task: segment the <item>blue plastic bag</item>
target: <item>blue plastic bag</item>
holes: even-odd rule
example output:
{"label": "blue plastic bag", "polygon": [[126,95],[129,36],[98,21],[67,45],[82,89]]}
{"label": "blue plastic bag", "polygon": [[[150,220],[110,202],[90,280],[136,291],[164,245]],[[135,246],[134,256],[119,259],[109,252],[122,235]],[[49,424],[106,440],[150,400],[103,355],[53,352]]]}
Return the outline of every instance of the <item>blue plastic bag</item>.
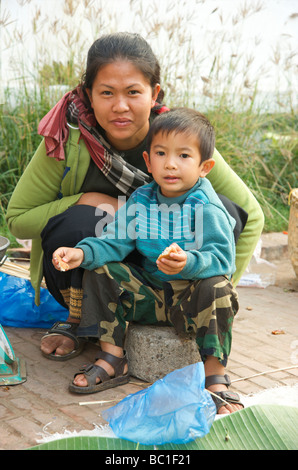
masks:
{"label": "blue plastic bag", "polygon": [[0,324],[4,326],[39,328],[49,328],[57,321],[65,321],[70,313],[58,303],[48,291],[47,289],[41,288],[40,297],[40,305],[36,306],[34,301],[35,293],[30,281],[28,280],[9,275],[0,272]]}
{"label": "blue plastic bag", "polygon": [[108,421],[111,428],[117,437],[147,445],[161,445],[167,443],[186,443],[203,436],[209,432],[216,414],[216,408],[210,394],[205,389],[205,377],[203,363],[197,363],[172,372],[156,382],[151,386],[134,394],[129,395],[116,405],[102,413],[103,418]]}

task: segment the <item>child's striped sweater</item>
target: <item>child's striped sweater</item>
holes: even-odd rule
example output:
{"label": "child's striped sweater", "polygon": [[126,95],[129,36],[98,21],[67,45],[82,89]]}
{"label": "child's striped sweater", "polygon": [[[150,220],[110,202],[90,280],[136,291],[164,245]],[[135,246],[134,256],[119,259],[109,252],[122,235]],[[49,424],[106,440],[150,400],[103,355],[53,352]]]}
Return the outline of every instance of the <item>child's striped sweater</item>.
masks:
{"label": "child's striped sweater", "polygon": [[[153,182],[136,189],[125,205],[117,211],[114,221],[107,226],[101,236],[82,240],[76,247],[84,250],[84,260],[81,267],[92,270],[111,262],[120,262],[136,248],[143,256],[143,266],[146,271],[161,280],[186,279],[192,280],[220,275],[232,275],[235,270],[235,245],[233,231],[236,222],[227,212],[207,179],[203,178],[198,180],[195,186],[182,196],[175,198],[167,198],[162,195],[157,184]],[[182,248],[187,252],[187,264],[179,274],[169,276],[157,269],[156,260],[162,251],[174,241]]]}

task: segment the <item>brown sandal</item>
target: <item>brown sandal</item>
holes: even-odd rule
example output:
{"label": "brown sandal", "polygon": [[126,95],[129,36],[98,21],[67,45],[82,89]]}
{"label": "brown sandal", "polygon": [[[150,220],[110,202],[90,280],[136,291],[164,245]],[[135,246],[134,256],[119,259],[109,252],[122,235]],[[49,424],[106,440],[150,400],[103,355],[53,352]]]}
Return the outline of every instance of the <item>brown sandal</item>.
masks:
{"label": "brown sandal", "polygon": [[[240,398],[238,393],[229,391],[213,392],[212,394],[212,398],[216,406],[217,413],[221,407],[228,403],[241,405],[244,409],[244,405],[241,403]],[[224,376],[218,375],[207,376],[205,379],[205,388],[208,389],[211,385],[218,384],[223,384],[227,386],[227,389],[231,384],[229,376],[225,374]]]}
{"label": "brown sandal", "polygon": [[[89,394],[98,392],[121,385],[128,383],[130,378],[128,372],[124,374],[124,369],[127,362],[127,358],[126,354],[121,358],[115,356],[102,350],[94,360],[102,359],[111,365],[114,369],[114,376],[112,377],[100,366],[93,364],[88,365],[83,367],[74,377],[80,374],[84,374],[88,384],[86,387],[82,386],[78,386],[73,383],[69,384],[69,390],[72,392],[84,394]],[[96,378],[100,378],[101,382],[96,383]]]}
{"label": "brown sandal", "polygon": [[59,355],[54,351],[48,354],[41,351],[44,356],[49,359],[57,361],[65,361],[69,359],[73,358],[79,355],[83,351],[86,341],[82,338],[76,337],[76,332],[79,325],[77,323],[65,322],[61,322],[57,321],[51,328],[41,339],[51,336],[64,336],[68,337],[74,341],[74,349],[70,352],[64,355]]}

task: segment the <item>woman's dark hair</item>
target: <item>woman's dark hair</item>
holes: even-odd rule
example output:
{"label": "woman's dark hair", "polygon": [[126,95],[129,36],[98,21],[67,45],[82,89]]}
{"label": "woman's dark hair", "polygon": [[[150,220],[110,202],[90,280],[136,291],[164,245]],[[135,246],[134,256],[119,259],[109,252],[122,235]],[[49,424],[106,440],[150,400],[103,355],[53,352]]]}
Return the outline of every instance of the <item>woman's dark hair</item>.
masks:
{"label": "woman's dark hair", "polygon": [[[88,52],[87,59],[86,70],[82,78],[81,86],[86,98],[89,100],[85,89],[92,89],[92,86],[98,72],[102,67],[118,60],[129,60],[137,68],[141,71],[150,84],[153,90],[155,85],[160,83],[160,68],[159,63],[149,44],[140,35],[132,33],[121,32],[112,34],[104,35],[95,41],[90,48]],[[160,104],[165,93],[161,90],[158,96],[157,100]]]}
{"label": "woman's dark hair", "polygon": [[213,127],[207,118],[202,114],[194,109],[184,108],[175,108],[163,113],[156,117],[150,127],[147,139],[147,145],[148,153],[150,153],[150,147],[154,136],[161,132],[167,135],[171,133],[177,134],[178,133],[182,133],[196,137],[198,142],[198,146],[201,156],[201,162],[212,158],[214,152],[215,142],[215,132]]}

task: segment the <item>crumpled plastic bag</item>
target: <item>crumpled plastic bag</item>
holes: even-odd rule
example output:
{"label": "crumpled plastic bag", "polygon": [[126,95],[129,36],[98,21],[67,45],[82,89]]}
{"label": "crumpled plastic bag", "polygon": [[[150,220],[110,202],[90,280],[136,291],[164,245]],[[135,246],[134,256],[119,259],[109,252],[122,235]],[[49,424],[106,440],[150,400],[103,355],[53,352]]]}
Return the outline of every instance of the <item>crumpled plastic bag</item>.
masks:
{"label": "crumpled plastic bag", "polygon": [[31,328],[49,328],[57,321],[65,321],[68,316],[68,311],[57,302],[47,289],[41,287],[40,298],[40,306],[35,306],[35,293],[30,281],[26,279],[20,278],[0,272],[0,323],[4,326]]}
{"label": "crumpled plastic bag", "polygon": [[186,443],[206,435],[210,430],[216,414],[216,408],[210,394],[205,388],[205,377],[203,363],[200,362],[172,372],[156,382],[151,386],[134,394],[129,395],[116,405],[102,412],[102,417],[107,420],[116,437],[125,439],[145,445],[161,445],[167,443]]}
{"label": "crumpled plastic bag", "polygon": [[249,264],[241,278],[238,284],[238,287],[250,287],[265,288],[270,285],[274,285],[275,281],[275,274],[276,266],[265,259],[261,258],[262,242],[261,238],[259,240]]}

